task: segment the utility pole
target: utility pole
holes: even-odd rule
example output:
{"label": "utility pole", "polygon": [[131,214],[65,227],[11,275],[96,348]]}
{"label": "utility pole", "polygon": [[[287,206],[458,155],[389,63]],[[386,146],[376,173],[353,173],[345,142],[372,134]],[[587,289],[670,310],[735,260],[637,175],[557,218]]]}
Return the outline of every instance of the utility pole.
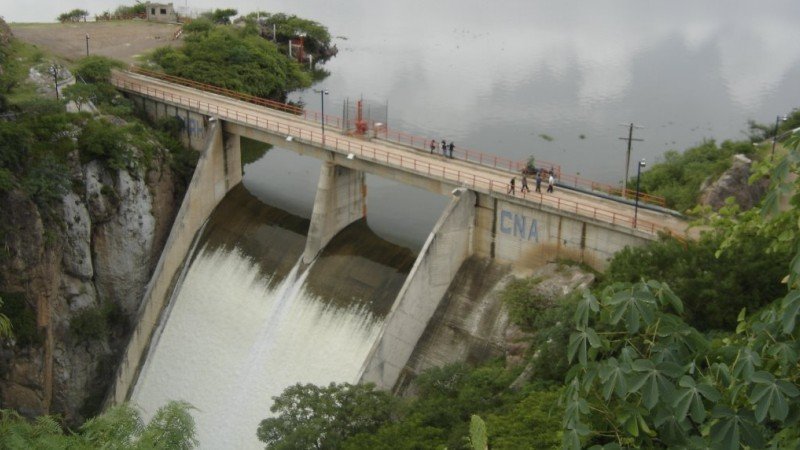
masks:
{"label": "utility pole", "polygon": [[634,128],[639,129],[645,128],[640,126],[635,126],[633,122],[629,124],[620,124],[623,126],[628,127],[629,132],[627,137],[621,137],[618,139],[627,141],[627,149],[625,167],[625,175],[623,180],[622,197],[627,199],[627,184],[629,176],[629,170],[632,141],[644,141],[643,139],[633,138],[633,132]]}
{"label": "utility pole", "polygon": [[86,56],[89,56],[89,40],[90,38],[88,32],[85,37],[86,41]]}

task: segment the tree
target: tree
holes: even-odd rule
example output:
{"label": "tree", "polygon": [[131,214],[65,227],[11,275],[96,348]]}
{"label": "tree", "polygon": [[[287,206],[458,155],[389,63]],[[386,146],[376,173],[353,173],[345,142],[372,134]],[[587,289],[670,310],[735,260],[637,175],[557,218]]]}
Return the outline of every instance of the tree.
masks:
{"label": "tree", "polygon": [[74,102],[76,105],[78,110],[80,111],[83,105],[88,103],[96,97],[96,90],[94,86],[90,84],[77,82],[71,85],[70,85],[63,89],[63,96],[68,101]]}
{"label": "tree", "polygon": [[311,81],[308,75],[302,71],[298,63],[281,54],[274,44],[243,30],[217,26],[206,32],[194,32],[186,36],[185,45],[180,48],[166,48],[154,51],[151,57],[166,73],[249,94],[283,101],[289,91],[299,88],[309,86]]}
{"label": "tree", "polygon": [[108,82],[111,75],[111,71],[115,68],[122,68],[125,66],[122,62],[98,55],[91,55],[83,58],[77,63],[74,71],[75,75],[87,83],[93,83]]}
{"label": "tree", "polygon": [[33,448],[82,450],[97,449],[161,449],[166,450],[194,448],[198,443],[195,437],[195,424],[189,412],[192,408],[188,403],[172,401],[160,408],[150,423],[144,425],[138,412],[127,404],[111,408],[103,414],[87,421],[76,433],[65,433],[56,418],[49,416],[41,416],[31,422],[12,411],[0,409],[0,448],[15,450],[20,450]]}
{"label": "tree", "polygon": [[74,9],[70,11],[62,14],[58,16],[57,20],[62,23],[69,22],[78,22],[82,20],[86,22],[86,18],[89,14],[88,11],[81,9]]}
{"label": "tree", "polygon": [[203,18],[207,19],[216,24],[225,25],[229,25],[231,22],[231,18],[239,13],[236,9],[228,8],[225,9],[216,9],[210,12],[203,14]]}
{"label": "tree", "polygon": [[[797,448],[800,444],[800,400],[798,355],[800,331],[797,320],[800,310],[800,255],[798,251],[785,278],[788,294],[748,318],[744,309],[738,314],[736,332],[709,340],[677,317],[683,305],[666,284],[654,281],[616,284],[606,287],[598,297],[588,291],[577,307],[567,355],[575,363],[568,375],[565,395],[564,444],[565,448],[579,448],[584,444],[647,448],[682,446],[692,448]],[[765,199],[760,212],[767,218],[779,214],[784,199],[796,208],[800,202],[800,184],[792,174],[797,173],[800,160],[800,140],[794,139],[788,155],[772,169],[773,189]],[[796,220],[778,240],[796,243],[800,230]]]}
{"label": "tree", "polygon": [[328,387],[321,387],[310,384],[303,385],[297,384],[288,388],[279,396],[273,398],[274,402],[270,410],[279,415],[265,419],[259,425],[257,432],[258,439],[263,442],[271,449],[330,449],[339,448],[341,443],[348,437],[360,433],[367,433],[375,430],[389,418],[393,403],[390,393],[375,390],[375,386],[371,384],[362,385],[340,384],[331,383]]}

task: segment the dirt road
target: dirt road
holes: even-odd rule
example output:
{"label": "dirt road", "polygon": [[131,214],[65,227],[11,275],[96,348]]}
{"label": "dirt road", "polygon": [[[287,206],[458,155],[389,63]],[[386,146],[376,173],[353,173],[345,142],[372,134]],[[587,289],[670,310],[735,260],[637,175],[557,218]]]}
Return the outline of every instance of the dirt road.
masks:
{"label": "dirt road", "polygon": [[74,61],[86,55],[86,35],[89,35],[89,53],[110,57],[129,63],[136,62],[138,57],[158,47],[180,45],[182,40],[173,40],[173,35],[180,26],[173,24],[157,23],[140,20],[92,22],[62,24],[58,23],[38,24],[10,24],[13,35],[23,41],[35,44],[68,61]]}

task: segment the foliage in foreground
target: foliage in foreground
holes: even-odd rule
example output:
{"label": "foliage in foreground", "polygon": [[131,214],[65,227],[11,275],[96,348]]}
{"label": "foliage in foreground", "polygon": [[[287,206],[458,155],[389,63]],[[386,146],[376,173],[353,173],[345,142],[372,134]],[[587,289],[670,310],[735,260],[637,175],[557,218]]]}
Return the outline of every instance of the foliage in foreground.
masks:
{"label": "foliage in foreground", "polygon": [[[609,285],[598,297],[587,292],[576,310],[568,351],[570,359],[576,361],[567,378],[564,447],[579,448],[584,444],[630,447],[747,448],[798,448],[800,444],[800,372],[799,368],[800,332],[796,322],[800,309],[800,255],[799,251],[791,262],[789,274],[785,279],[789,290],[786,295],[748,318],[744,308],[738,316],[735,333],[709,340],[674,314],[682,313],[682,303],[666,284],[654,281]],[[766,216],[793,214],[800,203],[796,182],[790,175],[797,172],[800,161],[800,140],[794,140],[791,150],[772,173],[775,186],[763,203],[762,210]],[[797,242],[798,222],[794,221],[781,238],[785,242]],[[790,212],[781,213],[779,206],[790,196]]]}
{"label": "foliage in foreground", "polygon": [[73,450],[92,449],[150,449],[179,450],[196,448],[198,442],[195,437],[195,423],[190,414],[191,406],[184,402],[170,402],[159,409],[148,424],[144,424],[138,412],[127,404],[111,408],[107,412],[84,423],[77,432],[63,431],[57,418],[50,416],[40,416],[32,422],[9,410],[0,410],[0,448],[12,450],[43,449],[69,449]]}
{"label": "foliage in foreground", "polygon": [[[786,290],[779,284],[794,250],[792,243],[786,242],[767,255],[766,251],[778,236],[772,231],[757,230],[754,224],[762,222],[755,211],[740,216],[738,221],[753,224],[741,231],[735,239],[729,239],[733,232],[730,224],[723,224],[718,221],[713,229],[704,233],[699,240],[683,242],[669,237],[644,247],[626,248],[615,255],[604,275],[604,284],[608,285],[618,282],[636,282],[642,279],[654,279],[666,282],[683,302],[685,310],[683,317],[688,323],[701,331],[718,330],[732,331],[737,326],[736,317],[741,308],[758,309],[780,297]],[[725,249],[719,250],[725,241],[730,242]]]}
{"label": "foliage in foreground", "polygon": [[562,440],[559,426],[563,411],[558,407],[559,390],[542,386],[532,387],[516,392],[508,389],[516,374],[496,364],[492,364],[472,370],[461,364],[432,369],[420,375],[416,382],[419,391],[413,399],[394,400],[386,393],[374,390],[373,386],[356,386],[345,384],[318,387],[311,385],[298,385],[288,388],[276,400],[272,409],[278,416],[262,421],[258,434],[268,449],[331,448],[355,450],[440,448],[471,449],[476,442],[481,442],[481,433],[473,416],[478,413],[484,418],[486,435],[493,449],[554,448]]}

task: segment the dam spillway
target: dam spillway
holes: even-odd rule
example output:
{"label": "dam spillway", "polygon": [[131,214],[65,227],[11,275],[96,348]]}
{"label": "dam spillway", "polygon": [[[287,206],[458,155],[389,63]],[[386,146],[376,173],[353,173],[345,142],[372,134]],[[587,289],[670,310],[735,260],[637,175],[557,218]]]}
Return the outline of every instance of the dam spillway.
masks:
{"label": "dam spillway", "polygon": [[171,399],[187,401],[193,405],[201,448],[262,448],[254,435],[259,422],[270,415],[271,398],[295,383],[357,382],[358,373],[383,324],[383,320],[415,259],[411,250],[388,243],[371,232],[362,219],[343,230],[308,268],[298,266],[309,221],[264,204],[240,186],[233,189],[210,217],[162,320],[131,398],[148,419],[160,405]]}

